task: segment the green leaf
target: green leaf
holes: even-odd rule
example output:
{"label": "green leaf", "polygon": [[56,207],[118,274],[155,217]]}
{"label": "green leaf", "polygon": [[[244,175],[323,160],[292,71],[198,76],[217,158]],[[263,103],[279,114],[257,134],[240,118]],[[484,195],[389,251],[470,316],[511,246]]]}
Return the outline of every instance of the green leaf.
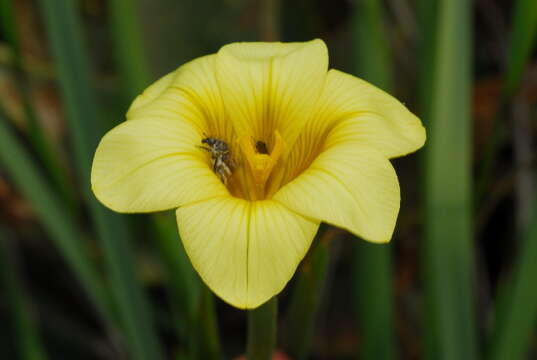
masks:
{"label": "green leaf", "polygon": [[102,118],[91,81],[89,57],[84,47],[80,21],[76,13],[75,2],[68,0],[49,1],[41,0],[40,3],[59,79],[60,88],[72,137],[72,142],[80,183],[87,200],[103,249],[116,307],[122,323],[132,358],[142,360],[156,360],[164,358],[162,352],[150,313],[149,305],[137,276],[134,255],[129,243],[131,235],[122,217],[107,210],[98,203],[91,193],[89,180],[92,157],[99,138],[102,134],[98,125]]}
{"label": "green leaf", "polygon": [[0,163],[17,188],[32,205],[43,225],[50,235],[51,239],[75,274],[97,308],[107,319],[112,320],[110,313],[110,304],[108,295],[99,278],[93,265],[88,257],[90,251],[84,244],[85,236],[75,227],[76,221],[57,198],[54,192],[40,174],[36,165],[22,145],[18,141],[7,125],[4,117],[0,113]]}
{"label": "green leaf", "polygon": [[392,260],[391,253],[392,247],[388,244],[372,244],[360,239],[354,239],[353,250],[354,257],[352,270],[353,278],[353,298],[355,302],[358,319],[358,326],[360,333],[360,342],[359,351],[361,359],[394,359],[398,356],[395,340],[394,315],[394,301]]}
{"label": "green leaf", "polygon": [[123,93],[128,97],[133,98],[144,90],[150,83],[151,78],[143,44],[142,29],[138,20],[138,14],[136,6],[138,2],[129,0],[108,0],[111,19],[112,32],[114,43],[114,49],[119,72],[121,76],[123,87]]}
{"label": "green leaf", "polygon": [[420,31],[418,32],[419,36],[418,40],[419,46],[419,71],[420,75],[418,80],[419,84],[419,102],[422,119],[426,126],[430,116],[430,108],[432,103],[431,98],[434,76],[435,55],[436,47],[438,9],[438,0],[417,0],[417,12]]}
{"label": "green leaf", "polygon": [[306,359],[309,353],[314,333],[317,316],[324,290],[330,257],[330,246],[329,242],[333,241],[338,230],[331,228],[322,233],[311,250],[301,266],[299,271],[296,276],[296,283],[294,287],[283,331],[285,336],[285,347],[289,355],[296,360],[301,360]]}
{"label": "green leaf", "polygon": [[505,96],[510,96],[515,92],[521,81],[522,75],[531,55],[531,50],[535,45],[537,34],[537,1],[533,0],[517,0],[515,6],[513,18],[513,28],[510,40],[510,48],[508,52],[508,59],[505,79],[503,92]]}
{"label": "green leaf", "polygon": [[16,339],[18,352],[21,360],[46,360],[47,356],[43,347],[37,324],[31,306],[30,298],[24,290],[19,272],[19,268],[15,262],[16,258],[13,250],[12,235],[5,229],[0,226],[0,270],[8,307],[8,312],[13,319],[15,339]]}
{"label": "green leaf", "polygon": [[[360,239],[355,239],[352,283],[361,341],[359,349],[361,359],[395,359],[397,353],[394,334],[394,311],[392,262],[391,245],[382,245],[370,244]],[[385,28],[383,3],[378,0],[360,0],[355,2],[356,6],[352,23],[354,38],[357,44],[357,75],[377,86],[388,91],[393,90],[393,62],[390,50],[390,45]]]}
{"label": "green leaf", "polygon": [[155,238],[166,276],[166,282],[178,334],[180,339],[186,340],[188,348],[187,354],[190,359],[221,359],[220,343],[214,298],[212,292],[201,281],[194,269],[185,251],[178,233],[175,216],[167,214],[153,215],[152,222],[155,232]]}
{"label": "green leaf", "polygon": [[12,0],[0,0],[0,28],[7,42],[12,48],[15,55],[15,62],[20,58],[20,47],[19,38],[17,32],[16,21],[13,6]]}
{"label": "green leaf", "polygon": [[530,61],[532,49],[535,45],[537,34],[537,2],[533,0],[518,0],[515,5],[512,21],[513,27],[510,38],[510,46],[507,55],[507,65],[503,80],[500,107],[492,121],[492,133],[487,142],[483,159],[481,162],[476,192],[476,199],[481,200],[486,195],[498,153],[498,148],[505,140],[506,135],[505,122],[503,118],[507,116],[510,111],[509,101],[517,91],[521,83],[525,68]]}
{"label": "green leaf", "polygon": [[[201,284],[201,287],[198,305],[196,309],[196,316],[195,320],[197,324],[192,330],[196,332],[192,335],[194,343],[193,353],[191,355],[191,359],[208,360],[216,360],[221,359],[220,342],[217,321],[216,319],[215,298],[212,292],[205,284]],[[270,327],[273,325],[269,323],[265,323],[265,326]]]}
{"label": "green leaf", "polygon": [[490,360],[501,360],[526,359],[531,345],[531,340],[537,327],[537,288],[535,284],[535,277],[537,270],[537,196],[533,203],[533,215],[528,227],[519,242],[520,246],[518,253],[514,275],[511,282],[499,289],[496,301],[496,322],[490,342]]}
{"label": "green leaf", "polygon": [[26,73],[23,68],[22,63],[22,57],[15,13],[12,0],[0,0],[0,30],[5,36],[8,44],[13,51],[14,57],[13,71],[18,94],[20,95],[25,117],[27,121],[27,130],[29,134],[29,139],[37,155],[43,163],[55,189],[61,196],[63,201],[69,206],[70,210],[76,210],[75,192],[64,164],[61,163],[58,150],[46,136],[46,134],[38,119],[35,109],[33,108],[29,92],[30,83]]}
{"label": "green leaf", "polygon": [[197,319],[199,298],[200,300],[201,283],[185,251],[178,233],[175,216],[168,214],[158,214],[153,217],[153,225],[155,232],[155,240],[166,277],[166,285],[169,295],[170,305],[174,315],[178,333],[180,339],[187,339],[189,348],[189,353],[193,355],[196,351],[196,340],[192,333],[200,325]]}
{"label": "green leaf", "polygon": [[393,89],[393,62],[390,47],[390,43],[385,28],[383,3],[379,0],[357,0],[355,4],[352,21],[353,37],[357,47],[355,58],[356,59],[358,76],[385,90],[389,91]]}
{"label": "green leaf", "polygon": [[476,337],[474,279],[474,251],[473,246],[471,162],[472,151],[470,146],[472,122],[470,116],[471,56],[470,52],[471,24],[471,2],[464,0],[439,0],[437,5],[435,50],[432,71],[426,72],[424,76],[433,75],[430,95],[425,94],[424,102],[429,103],[430,117],[425,121],[428,126],[428,135],[425,158],[425,233],[423,259],[426,311],[425,337],[427,345],[426,359],[475,359],[479,357]]}
{"label": "green leaf", "polygon": [[[490,348],[490,358],[496,360],[525,359],[530,346],[530,340],[537,325],[537,289],[534,285],[537,272],[537,214],[537,198],[534,202],[533,217],[530,221],[527,229],[521,236],[515,270],[510,282],[499,288],[496,298],[496,322],[489,342]],[[513,28],[503,91],[504,99],[513,95],[520,84],[525,67],[530,59],[532,49],[535,45],[537,33],[537,2],[530,0],[517,0],[513,17]]]}

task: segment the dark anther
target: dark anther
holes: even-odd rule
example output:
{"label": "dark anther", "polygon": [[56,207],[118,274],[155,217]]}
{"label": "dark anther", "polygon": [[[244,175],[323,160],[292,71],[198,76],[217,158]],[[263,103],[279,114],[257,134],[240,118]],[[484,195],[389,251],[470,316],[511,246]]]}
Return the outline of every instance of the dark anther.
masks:
{"label": "dark anther", "polygon": [[256,149],[258,153],[263,154],[267,154],[269,153],[267,147],[266,143],[262,141],[257,141],[256,144]]}

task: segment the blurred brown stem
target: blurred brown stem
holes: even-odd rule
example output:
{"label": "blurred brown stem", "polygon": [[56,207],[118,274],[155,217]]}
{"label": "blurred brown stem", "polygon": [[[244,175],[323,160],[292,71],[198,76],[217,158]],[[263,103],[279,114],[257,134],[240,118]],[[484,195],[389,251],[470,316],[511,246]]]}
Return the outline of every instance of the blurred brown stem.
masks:
{"label": "blurred brown stem", "polygon": [[259,17],[260,35],[260,41],[276,41],[280,40],[279,16],[280,10],[280,0],[260,0],[260,13]]}

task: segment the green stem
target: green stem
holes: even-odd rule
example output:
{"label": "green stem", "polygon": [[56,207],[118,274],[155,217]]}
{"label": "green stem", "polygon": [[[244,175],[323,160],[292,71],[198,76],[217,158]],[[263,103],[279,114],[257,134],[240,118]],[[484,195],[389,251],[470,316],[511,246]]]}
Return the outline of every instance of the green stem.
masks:
{"label": "green stem", "polygon": [[353,239],[357,242],[353,246],[354,256],[354,261],[352,269],[353,279],[353,293],[361,341],[359,349],[360,358],[367,359],[394,359],[398,356],[395,342],[394,303],[391,249],[391,244],[374,244],[358,239]]}
{"label": "green stem", "polygon": [[330,228],[323,233],[308,255],[300,269],[294,289],[285,323],[285,348],[290,356],[294,359],[299,360],[307,358],[311,345],[316,323],[316,316],[318,312],[325,286],[330,257],[330,241],[340,233],[340,229]]}
{"label": "green stem", "polygon": [[277,298],[275,297],[256,309],[248,311],[248,332],[247,355],[247,360],[270,360],[274,351],[276,340],[277,312]]}
{"label": "green stem", "polygon": [[203,284],[200,293],[200,303],[196,320],[198,335],[192,340],[193,344],[190,344],[193,352],[192,359],[215,360],[220,359],[220,343],[217,325],[216,314],[214,300],[214,296],[207,286]]}

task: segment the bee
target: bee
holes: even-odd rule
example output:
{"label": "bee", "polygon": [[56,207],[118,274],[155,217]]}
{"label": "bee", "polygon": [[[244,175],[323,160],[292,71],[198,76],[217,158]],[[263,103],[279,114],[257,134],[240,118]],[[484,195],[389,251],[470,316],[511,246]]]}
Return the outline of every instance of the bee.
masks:
{"label": "bee", "polygon": [[224,185],[227,185],[227,181],[228,177],[232,174],[232,169],[234,164],[230,153],[230,149],[227,143],[222,140],[212,137],[206,137],[200,142],[208,146],[198,146],[207,151],[211,154],[211,158],[213,169],[213,171],[217,174]]}

